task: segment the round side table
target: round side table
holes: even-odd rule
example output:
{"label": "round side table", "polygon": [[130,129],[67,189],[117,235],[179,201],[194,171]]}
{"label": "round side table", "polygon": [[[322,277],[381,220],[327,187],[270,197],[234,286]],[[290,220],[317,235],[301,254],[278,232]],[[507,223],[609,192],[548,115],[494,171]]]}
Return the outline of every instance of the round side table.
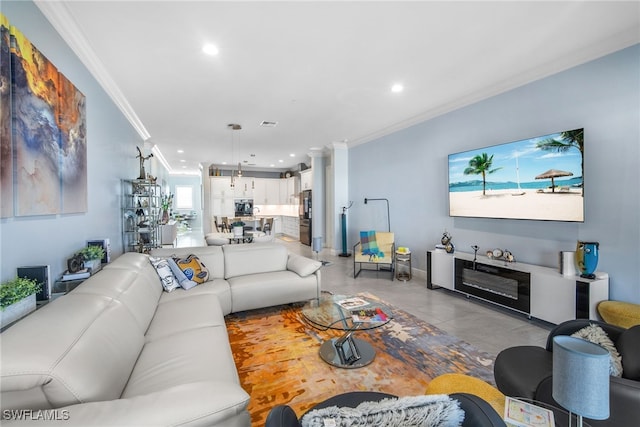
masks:
{"label": "round side table", "polygon": [[406,281],[411,280],[412,276],[411,259],[411,251],[404,252],[400,252],[396,251],[396,280]]}

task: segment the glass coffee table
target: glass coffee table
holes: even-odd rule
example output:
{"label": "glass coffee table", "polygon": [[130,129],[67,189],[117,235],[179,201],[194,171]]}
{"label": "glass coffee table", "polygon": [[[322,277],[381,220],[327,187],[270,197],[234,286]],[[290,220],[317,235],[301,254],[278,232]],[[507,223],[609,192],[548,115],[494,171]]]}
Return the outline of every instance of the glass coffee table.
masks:
{"label": "glass coffee table", "polygon": [[340,368],[359,368],[369,364],[375,359],[375,349],[367,342],[352,336],[356,331],[375,329],[387,324],[392,318],[391,309],[386,305],[374,300],[365,297],[323,294],[319,300],[312,300],[303,307],[302,312],[305,319],[313,326],[322,330],[334,329],[344,331],[343,336],[323,342],[320,349],[320,357],[327,363]]}

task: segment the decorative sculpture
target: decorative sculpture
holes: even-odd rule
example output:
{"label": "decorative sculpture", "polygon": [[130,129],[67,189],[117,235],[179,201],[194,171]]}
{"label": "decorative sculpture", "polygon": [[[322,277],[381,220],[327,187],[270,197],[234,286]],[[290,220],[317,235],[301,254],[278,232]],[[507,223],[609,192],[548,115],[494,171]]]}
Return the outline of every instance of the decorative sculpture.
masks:
{"label": "decorative sculpture", "polygon": [[140,159],[140,173],[138,179],[142,180],[146,179],[146,175],[144,167],[144,161],[152,157],[153,157],[153,153],[152,153],[145,157],[142,153],[139,147],[136,147],[139,154],[135,157]]}

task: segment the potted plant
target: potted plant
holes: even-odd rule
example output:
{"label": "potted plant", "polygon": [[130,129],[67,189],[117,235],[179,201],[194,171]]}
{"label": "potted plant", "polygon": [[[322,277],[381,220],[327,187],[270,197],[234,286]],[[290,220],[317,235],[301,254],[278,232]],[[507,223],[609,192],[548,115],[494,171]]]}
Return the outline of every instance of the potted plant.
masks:
{"label": "potted plant", "polygon": [[36,298],[35,294],[40,290],[41,285],[34,279],[30,279],[18,277],[14,279],[0,284],[0,324],[4,326],[21,318],[33,311],[36,307]]}
{"label": "potted plant", "polygon": [[102,258],[104,257],[104,250],[101,246],[90,245],[78,251],[78,254],[82,255],[84,259],[84,264],[85,268],[90,268],[92,274],[100,270]]}
{"label": "potted plant", "polygon": [[170,210],[172,206],[173,198],[174,197],[172,193],[168,193],[170,194],[162,195],[161,201],[162,217],[161,221],[164,224],[168,223],[169,219],[169,210]]}
{"label": "potted plant", "polygon": [[242,237],[244,233],[244,229],[245,223],[241,221],[237,220],[231,224],[233,232],[234,237]]}

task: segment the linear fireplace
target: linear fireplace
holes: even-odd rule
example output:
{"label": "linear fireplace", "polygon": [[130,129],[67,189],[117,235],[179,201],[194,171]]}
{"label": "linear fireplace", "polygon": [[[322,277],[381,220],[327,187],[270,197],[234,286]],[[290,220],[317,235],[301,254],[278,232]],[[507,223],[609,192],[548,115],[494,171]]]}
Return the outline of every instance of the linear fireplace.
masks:
{"label": "linear fireplace", "polygon": [[530,303],[530,273],[522,272],[496,266],[455,258],[455,277],[454,288],[459,291],[527,314],[531,314]]}

